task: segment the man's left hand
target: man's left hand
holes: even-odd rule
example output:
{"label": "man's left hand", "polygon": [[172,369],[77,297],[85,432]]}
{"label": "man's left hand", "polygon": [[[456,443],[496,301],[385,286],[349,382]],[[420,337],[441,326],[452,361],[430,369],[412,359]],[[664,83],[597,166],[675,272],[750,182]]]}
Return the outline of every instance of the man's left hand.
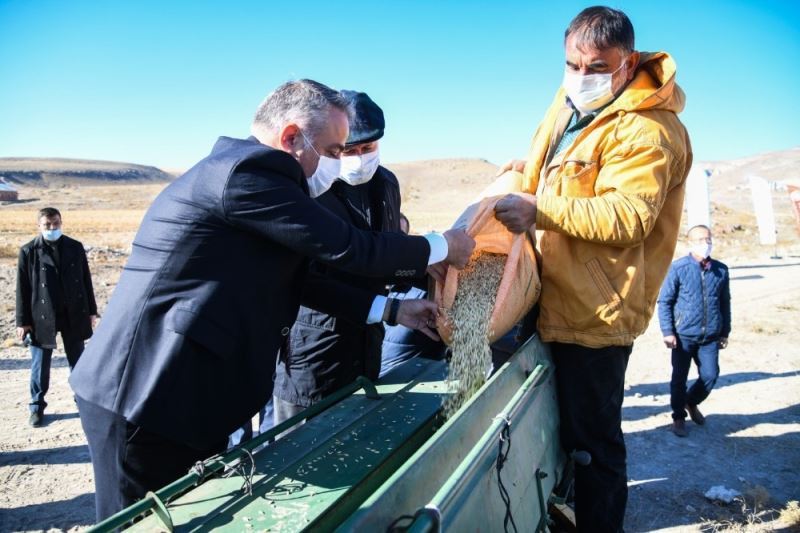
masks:
{"label": "man's left hand", "polygon": [[728,344],[728,338],[726,337],[724,338],[720,338],[718,343],[719,349],[723,349],[727,348]]}
{"label": "man's left hand", "polygon": [[94,329],[96,325],[98,317],[98,315],[90,315],[91,326],[93,330]]}
{"label": "man's left hand", "polygon": [[508,194],[498,201],[495,207],[495,217],[510,231],[514,233],[522,233],[529,230],[536,220],[537,208],[537,200],[535,196],[527,193],[516,193],[512,194]]}
{"label": "man's left hand", "polygon": [[436,342],[441,339],[434,330],[438,313],[438,308],[435,303],[424,299],[407,299],[401,301],[400,305],[397,312],[397,323],[421,332]]}

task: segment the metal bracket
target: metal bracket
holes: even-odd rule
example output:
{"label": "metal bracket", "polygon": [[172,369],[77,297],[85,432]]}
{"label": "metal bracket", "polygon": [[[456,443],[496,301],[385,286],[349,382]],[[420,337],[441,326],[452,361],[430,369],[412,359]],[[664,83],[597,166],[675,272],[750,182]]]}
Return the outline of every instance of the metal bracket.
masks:
{"label": "metal bracket", "polygon": [[159,519],[169,532],[174,532],[174,526],[169,512],[164,502],[152,491],[147,491],[145,498],[153,500],[155,506],[153,509],[154,515],[158,517]]}
{"label": "metal bracket", "polygon": [[547,509],[545,505],[544,493],[542,485],[542,480],[548,477],[547,473],[538,468],[535,472],[535,478],[536,482],[538,499],[540,510],[540,518],[536,528],[537,533],[547,531],[548,518]]}
{"label": "metal bracket", "polygon": [[381,397],[377,390],[376,386],[372,381],[367,378],[363,376],[357,376],[356,381],[365,392],[365,396],[370,399],[380,399]]}
{"label": "metal bracket", "polygon": [[430,503],[418,509],[413,516],[413,522],[404,530],[409,532],[442,533],[442,518],[441,511],[434,503]]}

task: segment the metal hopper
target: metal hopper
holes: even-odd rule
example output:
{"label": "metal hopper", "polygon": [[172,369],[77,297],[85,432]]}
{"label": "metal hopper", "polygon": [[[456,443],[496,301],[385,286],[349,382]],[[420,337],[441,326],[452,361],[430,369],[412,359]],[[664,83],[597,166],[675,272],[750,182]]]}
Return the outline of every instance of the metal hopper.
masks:
{"label": "metal hopper", "polygon": [[[452,417],[443,423],[438,412],[447,393],[445,362],[418,358],[404,363],[374,386],[365,378],[224,456],[208,459],[201,467],[95,527],[93,531],[110,531],[125,524],[133,531],[201,531],[213,529],[228,531],[383,531],[393,527],[415,531],[453,530],[494,531],[513,522],[521,532],[544,528],[549,496],[561,478],[565,461],[558,441],[558,419],[552,366],[546,347],[534,336]],[[305,420],[287,435],[265,446],[269,440]],[[131,525],[129,521],[144,514],[144,518]]]}

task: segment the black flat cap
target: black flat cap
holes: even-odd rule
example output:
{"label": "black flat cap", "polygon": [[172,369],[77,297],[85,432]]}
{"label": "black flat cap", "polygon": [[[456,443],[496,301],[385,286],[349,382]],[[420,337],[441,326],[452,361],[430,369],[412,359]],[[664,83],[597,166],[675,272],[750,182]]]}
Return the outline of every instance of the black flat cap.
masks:
{"label": "black flat cap", "polygon": [[350,104],[354,110],[354,117],[350,124],[350,129],[349,136],[346,142],[347,146],[371,142],[380,139],[384,134],[385,122],[383,113],[380,107],[372,101],[366,93],[347,90],[342,90],[341,94]]}

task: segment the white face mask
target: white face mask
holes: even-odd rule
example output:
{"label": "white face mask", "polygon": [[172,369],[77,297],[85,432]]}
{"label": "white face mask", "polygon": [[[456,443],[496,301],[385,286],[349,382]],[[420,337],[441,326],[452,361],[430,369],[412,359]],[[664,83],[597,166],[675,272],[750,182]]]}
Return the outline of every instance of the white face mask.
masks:
{"label": "white face mask", "polygon": [[612,101],[615,97],[612,88],[612,76],[626,65],[624,60],[619,68],[611,73],[606,73],[583,75],[565,69],[564,78],[562,84],[574,106],[584,115],[600,108]]}
{"label": "white face mask", "polygon": [[317,168],[307,181],[309,189],[309,193],[312,198],[316,198],[326,192],[337,178],[341,172],[341,160],[322,155],[321,156],[301,130],[301,133],[306,143],[319,157]]}
{"label": "white face mask", "polygon": [[691,253],[698,257],[705,259],[709,257],[712,250],[712,244],[703,242],[704,243],[697,243],[693,244],[690,248]]}
{"label": "white face mask", "polygon": [[343,156],[341,159],[341,172],[340,179],[350,185],[359,185],[368,182],[372,177],[380,164],[379,151],[377,148],[375,151],[358,156]]}

